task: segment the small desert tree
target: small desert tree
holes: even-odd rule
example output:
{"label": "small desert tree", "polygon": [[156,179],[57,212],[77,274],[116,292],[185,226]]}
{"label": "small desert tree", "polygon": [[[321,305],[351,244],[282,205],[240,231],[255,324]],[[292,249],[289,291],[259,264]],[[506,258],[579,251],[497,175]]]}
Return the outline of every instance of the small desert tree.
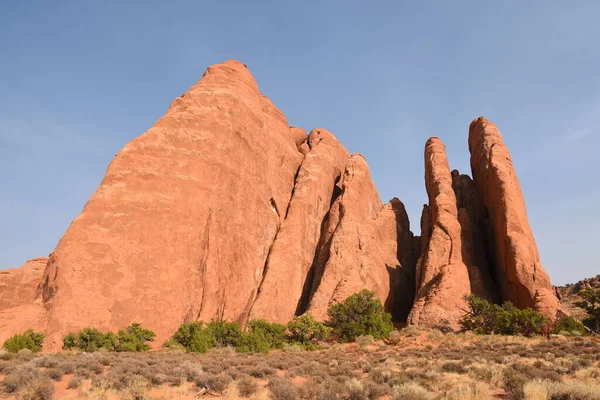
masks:
{"label": "small desert tree", "polygon": [[331,333],[331,329],[321,322],[317,321],[312,315],[308,314],[294,317],[287,325],[288,337],[290,342],[299,344],[308,349],[316,347],[317,343],[327,339]]}
{"label": "small desert tree", "polygon": [[600,333],[600,289],[587,288],[578,292],[578,295],[582,300],[575,302],[575,306],[581,308],[587,312],[588,317],[582,321],[591,330],[596,333]]}
{"label": "small desert tree", "polygon": [[133,323],[128,327],[118,331],[117,340],[117,345],[116,350],[118,351],[131,352],[146,351],[151,348],[145,342],[152,342],[156,335],[152,330],[142,328],[139,323]]}
{"label": "small desert tree", "polygon": [[64,336],[63,341],[63,350],[78,349],[87,352],[93,352],[97,351],[101,348],[106,348],[109,350],[115,350],[114,345],[109,344],[108,346],[105,346],[107,337],[108,334],[104,334],[95,328],[87,327],[76,333],[71,332]]}
{"label": "small desert tree", "polygon": [[586,335],[586,328],[583,323],[571,316],[561,315],[554,323],[551,328],[551,332],[555,334],[559,334],[564,332],[568,332],[570,334],[575,334]]}
{"label": "small desert tree", "polygon": [[334,304],[328,309],[328,314],[329,318],[328,325],[333,328],[333,335],[342,341],[353,341],[359,336],[370,335],[377,339],[386,338],[393,329],[391,314],[385,312],[382,304],[375,296],[373,291],[363,290],[352,295],[340,303]]}
{"label": "small desert tree", "polygon": [[459,321],[462,331],[470,331],[480,334],[489,334],[514,335],[521,334],[527,336],[532,336],[540,333],[545,325],[546,321],[546,317],[540,313],[530,308],[520,309],[516,307],[510,302],[504,302],[501,306],[496,304],[491,303],[486,300],[471,294],[465,297],[468,307],[464,314]]}
{"label": "small desert tree", "polygon": [[462,331],[470,331],[479,334],[491,334],[496,330],[497,326],[496,309],[495,305],[472,294],[465,297],[468,308],[464,310],[464,314],[458,322],[462,329]]}

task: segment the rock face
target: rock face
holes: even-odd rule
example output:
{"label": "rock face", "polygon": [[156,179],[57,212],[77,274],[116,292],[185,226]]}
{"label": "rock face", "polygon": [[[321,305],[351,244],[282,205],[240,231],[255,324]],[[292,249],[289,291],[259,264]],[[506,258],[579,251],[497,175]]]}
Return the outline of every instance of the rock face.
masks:
{"label": "rock face", "polygon": [[511,157],[496,126],[481,116],[472,122],[469,129],[469,150],[471,154],[471,164],[474,180],[478,188],[480,197],[492,230],[495,268],[496,276],[502,299],[512,301],[518,308],[533,307],[553,318],[561,309],[559,301],[554,292],[548,275],[542,267],[536,244],[528,220],[525,204],[518,179],[514,170]]}
{"label": "rock face", "polygon": [[468,138],[474,179],[450,170],[442,141],[432,137],[425,147],[425,178],[429,204],[423,208],[420,237],[413,235],[403,203],[394,197],[387,205],[381,202],[364,156],[349,153],[326,129],[313,129],[308,136],[303,129],[289,126],[285,117],[261,92],[245,65],[232,60],[208,68],[201,80],[171,104],[166,114],[147,132],[128,143],[112,161],[101,184],[59,242],[49,259],[35,259],[16,270],[0,271],[0,340],[31,327],[46,333],[45,350],[60,350],[65,333],[90,326],[103,330],[118,330],[136,321],[158,333],[154,346],[158,346],[184,322],[213,319],[244,322],[258,318],[284,323],[305,311],[326,320],[328,307],[365,288],[373,291],[397,321],[434,326],[445,320],[456,327],[465,294],[474,293],[494,301],[512,300],[519,307],[534,306],[551,316],[559,307],[547,274],[543,271],[526,215],[524,202],[508,153],[496,128],[483,118],[473,121]]}
{"label": "rock face", "polygon": [[369,169],[363,156],[355,154],[348,160],[341,185],[341,194],[334,202],[328,218],[314,267],[315,273],[310,299],[306,310],[318,319],[326,319],[328,307],[365,288],[372,290],[387,308],[402,318],[401,314],[407,312],[394,304],[400,303],[405,308],[410,303],[413,296],[412,282],[414,274],[414,264],[412,252],[413,241],[404,207],[398,199],[394,199],[386,206],[382,205],[374,185],[370,177]]}
{"label": "rock face", "polygon": [[22,267],[5,270],[0,270],[0,343],[2,343],[14,333],[21,332],[33,327],[43,327],[44,308],[39,297],[39,289],[47,262],[48,258],[41,257],[27,261]]}
{"label": "rock face", "polygon": [[245,65],[230,61],[209,68],[199,82],[172,103],[167,113],[146,132],[126,145],[112,161],[100,186],[59,242],[45,274],[43,300],[49,311],[47,317],[47,347],[57,349],[65,332],[91,325],[103,330],[122,328],[135,321],[152,328],[157,334],[157,343],[164,342],[183,321],[220,319],[245,321],[261,282],[269,252],[284,220],[294,185],[295,177],[303,158],[297,147],[302,138],[296,129],[291,130],[283,114],[261,93]]}
{"label": "rock face", "polygon": [[256,318],[285,323],[293,318],[298,308],[319,240],[323,221],[331,206],[334,187],[342,174],[349,155],[347,151],[330,132],[323,129],[314,129],[310,134],[308,140],[309,151],[306,155],[299,170],[292,197],[280,230],[274,242],[266,264],[264,278],[250,314],[251,319]]}

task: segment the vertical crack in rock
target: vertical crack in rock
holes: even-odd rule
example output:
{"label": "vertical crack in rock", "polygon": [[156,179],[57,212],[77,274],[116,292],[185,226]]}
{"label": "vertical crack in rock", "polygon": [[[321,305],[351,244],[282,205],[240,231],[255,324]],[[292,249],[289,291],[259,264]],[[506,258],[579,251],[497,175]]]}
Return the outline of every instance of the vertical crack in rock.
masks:
{"label": "vertical crack in rock", "polygon": [[325,237],[326,228],[329,222],[333,205],[342,192],[338,184],[340,177],[339,175],[335,181],[334,187],[329,206],[329,210],[321,222],[319,237],[319,242],[315,250],[313,260],[304,284],[301,297],[297,304],[294,315],[298,316],[306,312],[306,309],[314,291],[319,284],[322,277],[322,268],[319,270],[319,265],[323,266],[329,256],[329,247],[331,243],[331,238],[327,239]]}
{"label": "vertical crack in rock", "polygon": [[[205,228],[205,234],[204,238],[202,254],[202,258],[200,262],[199,270],[201,279],[201,300],[199,308],[195,320],[199,319],[201,314],[203,305],[204,305],[207,270],[208,259],[209,255],[210,243],[210,229],[212,218],[212,210],[210,207]],[[191,322],[190,320],[185,322]]]}
{"label": "vertical crack in rock", "polygon": [[490,265],[483,233],[483,207],[474,182],[469,176],[460,174],[456,169],[451,172],[452,178],[452,186],[456,196],[458,212],[458,220],[461,226],[461,234],[462,256],[464,262],[468,268],[471,290],[477,296],[494,302],[498,301],[493,278],[493,264]]}
{"label": "vertical crack in rock", "polygon": [[250,316],[251,312],[256,300],[261,293],[261,289],[268,273],[269,268],[269,264],[274,245],[280,232],[282,224],[281,220],[281,216],[278,209],[274,199],[271,196],[270,203],[274,212],[278,215],[278,220],[276,231],[272,241],[269,246],[263,267],[261,273],[259,284],[253,292],[249,299],[249,301],[245,311],[240,319],[240,323],[244,326],[248,320]]}
{"label": "vertical crack in rock", "polygon": [[396,266],[385,263],[390,277],[390,294],[386,300],[387,308],[392,314],[395,321],[402,322],[406,322],[414,301],[415,295],[415,285],[416,264],[418,256],[414,249],[414,236],[410,229],[410,222],[404,205],[398,198],[392,199],[387,207],[391,208],[396,230],[396,257],[399,262]]}
{"label": "vertical crack in rock", "polygon": [[284,220],[287,219],[294,195],[296,190],[296,186],[298,179],[299,174],[302,167],[302,163],[298,168],[294,177],[294,183],[290,198],[290,200],[288,203],[284,217]]}

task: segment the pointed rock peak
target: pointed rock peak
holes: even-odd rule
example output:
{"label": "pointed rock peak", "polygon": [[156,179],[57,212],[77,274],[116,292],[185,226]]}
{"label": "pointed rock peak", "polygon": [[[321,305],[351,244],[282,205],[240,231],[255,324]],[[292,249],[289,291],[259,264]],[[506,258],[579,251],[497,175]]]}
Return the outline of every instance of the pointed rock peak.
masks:
{"label": "pointed rock peak", "polygon": [[469,151],[472,152],[474,147],[477,146],[480,141],[485,137],[491,137],[492,143],[500,143],[504,145],[502,137],[496,125],[484,117],[479,117],[472,121],[469,127],[469,132],[468,141]]}
{"label": "pointed rock peak", "polygon": [[425,147],[435,144],[439,144],[444,145],[443,141],[438,137],[430,137],[427,141]]}
{"label": "pointed rock peak", "polygon": [[208,67],[205,72],[204,75],[210,74],[213,73],[220,68],[222,68],[226,67],[230,69],[240,70],[240,71],[244,70],[248,70],[246,64],[239,62],[241,61],[233,60],[227,60],[220,63],[214,64]]}
{"label": "pointed rock peak", "polygon": [[392,208],[397,209],[405,209],[405,207],[402,201],[400,201],[396,196],[389,201],[389,204]]}
{"label": "pointed rock peak", "polygon": [[470,129],[471,129],[475,126],[479,126],[494,125],[495,127],[495,124],[483,116],[481,116],[476,118],[471,122],[469,130]]}
{"label": "pointed rock peak", "polygon": [[308,139],[308,144],[311,149],[315,147],[322,142],[330,144],[341,145],[337,138],[333,134],[327,130],[322,128],[315,128],[311,130]]}
{"label": "pointed rock peak", "polygon": [[221,63],[212,65],[208,67],[202,76],[202,79],[195,84],[190,91],[193,91],[198,85],[209,86],[213,90],[212,94],[219,94],[215,91],[215,87],[226,87],[237,91],[244,90],[246,86],[241,83],[248,85],[250,90],[258,92],[258,86],[254,78],[246,66],[238,61],[231,60]]}

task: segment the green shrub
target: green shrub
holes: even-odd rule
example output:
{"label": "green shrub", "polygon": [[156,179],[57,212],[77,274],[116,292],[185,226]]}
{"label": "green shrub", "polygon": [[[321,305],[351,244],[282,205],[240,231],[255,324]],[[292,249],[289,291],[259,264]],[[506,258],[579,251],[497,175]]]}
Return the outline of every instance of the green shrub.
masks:
{"label": "green shrub", "polygon": [[110,331],[104,334],[95,328],[87,327],[76,333],[71,332],[64,336],[63,341],[63,350],[77,349],[87,352],[95,352],[104,349],[110,351],[144,351],[149,350],[149,346],[145,343],[154,339],[155,333],[150,330],[144,329],[138,323],[134,323],[125,329],[119,331],[118,335]]}
{"label": "green shrub", "polygon": [[204,330],[204,322],[200,321],[193,322],[183,323],[178,329],[175,333],[172,338],[173,341],[183,346],[189,351],[191,347],[193,342],[197,340],[198,333]]}
{"label": "green shrub", "polygon": [[249,332],[244,334],[242,338],[236,347],[236,350],[243,353],[250,352],[268,353],[271,348],[269,341],[264,336],[259,333]]}
{"label": "green shrub", "polygon": [[216,347],[223,347],[227,346],[236,347],[240,342],[243,336],[240,324],[237,322],[227,322],[223,321],[217,322],[212,320],[206,327],[212,334],[215,340]]}
{"label": "green shrub", "polygon": [[190,344],[187,350],[191,352],[205,353],[210,349],[216,347],[216,342],[213,335],[210,331],[206,329],[202,329],[195,332]]}
{"label": "green shrub", "polygon": [[9,338],[4,342],[3,346],[8,352],[16,353],[23,349],[27,349],[34,353],[42,350],[42,346],[44,339],[44,334],[35,332],[31,328],[25,332],[21,334],[16,334]]}
{"label": "green shrub", "polygon": [[253,320],[248,322],[248,332],[243,333],[236,346],[236,349],[241,352],[255,352],[268,353],[271,349],[282,348],[285,343],[285,333],[286,327],[283,325],[275,323],[270,323],[264,320]]}
{"label": "green shrub", "polygon": [[510,302],[506,302],[501,306],[489,302],[474,295],[465,296],[468,307],[464,314],[459,321],[462,331],[470,331],[480,334],[488,334],[515,335],[519,334],[527,336],[532,336],[541,332],[546,322],[546,317],[540,313],[530,308],[522,309],[517,308]]}
{"label": "green shrub", "polygon": [[182,324],[172,337],[173,341],[183,346],[187,351],[203,353],[216,346],[216,341],[211,331],[205,328],[204,322],[199,321]]}
{"label": "green shrub", "polygon": [[542,330],[546,322],[546,317],[542,314],[530,308],[520,309],[516,307],[510,302],[504,302],[497,312],[498,324],[496,333],[506,335],[514,335],[521,334],[525,336],[532,336],[540,333]]}
{"label": "green shrub", "polygon": [[331,333],[331,329],[324,324],[314,319],[313,315],[305,314],[304,315],[295,317],[287,324],[288,340],[293,344],[299,344],[306,348],[310,348],[314,346],[319,342],[327,339]]}
{"label": "green shrub", "polygon": [[153,341],[156,335],[153,331],[142,328],[139,323],[133,323],[128,327],[118,331],[116,350],[120,352],[136,352],[149,350],[151,348],[145,343]]}
{"label": "green shrub", "polygon": [[78,349],[87,352],[94,352],[104,346],[106,335],[100,332],[98,329],[89,327],[83,329],[77,333],[69,333],[63,337],[63,350]]}
{"label": "green shrub", "polygon": [[471,331],[478,334],[491,334],[497,329],[496,306],[486,300],[472,294],[465,297],[468,307],[468,309],[459,321],[462,331]]}
{"label": "green shrub", "polygon": [[102,347],[99,350],[103,348],[109,351],[116,351],[119,344],[119,341],[117,335],[115,335],[111,330],[104,335],[104,339]]}
{"label": "green shrub", "polygon": [[184,347],[187,351],[204,353],[213,348],[218,347],[234,347],[239,348],[246,344],[243,333],[238,322],[212,321],[207,324],[201,321],[195,321],[182,324],[172,338],[163,345],[173,347],[174,344],[178,344]]}
{"label": "green shrub", "polygon": [[286,341],[286,326],[281,324],[275,323],[270,323],[264,320],[251,320],[248,324],[248,331],[249,333],[258,335],[264,338],[269,344],[271,348],[282,348]]}
{"label": "green shrub", "polygon": [[328,310],[329,322],[327,324],[333,328],[333,333],[340,341],[353,341],[356,337],[364,335],[370,335],[377,339],[386,338],[393,329],[391,314],[385,312],[383,307],[380,301],[374,298],[374,293],[368,290],[364,290],[360,292],[352,295],[341,303],[333,304]]}
{"label": "green shrub", "polygon": [[577,332],[581,334],[586,334],[586,329],[583,323],[582,323],[571,316],[563,316],[554,323],[552,331],[553,334],[558,334],[563,331],[570,332],[568,333]]}

